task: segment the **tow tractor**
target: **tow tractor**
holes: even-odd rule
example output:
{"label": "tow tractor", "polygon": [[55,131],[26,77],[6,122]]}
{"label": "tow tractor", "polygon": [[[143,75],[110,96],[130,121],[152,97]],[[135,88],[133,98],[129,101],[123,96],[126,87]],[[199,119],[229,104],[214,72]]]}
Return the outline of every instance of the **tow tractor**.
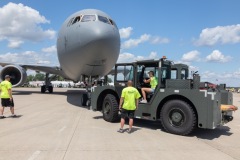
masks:
{"label": "tow tractor", "polygon": [[214,129],[233,120],[233,112],[239,108],[233,105],[233,96],[231,92],[226,91],[226,85],[224,84],[217,85],[213,88],[211,83],[205,82],[200,82],[200,75],[194,72],[190,78],[188,65],[184,64],[175,64],[164,57],[158,60],[151,60],[139,61],[131,63],[123,63],[115,65],[114,75],[114,86],[104,85],[99,85],[93,88],[88,96],[84,93],[83,100],[85,106],[87,101],[88,101],[94,111],[102,111],[104,121],[113,122],[119,120],[119,101],[122,89],[125,87],[128,80],[132,80],[135,88],[137,88],[141,94],[141,87],[150,87],[149,84],[144,84],[143,80],[146,78],[149,71],[153,71],[158,81],[158,84],[153,95],[148,93],[147,98],[148,103],[144,104],[139,104],[139,106],[135,113],[134,117],[140,119],[145,119],[151,121],[160,121],[166,131],[173,134],[186,135],[192,132],[196,127],[206,129]]}

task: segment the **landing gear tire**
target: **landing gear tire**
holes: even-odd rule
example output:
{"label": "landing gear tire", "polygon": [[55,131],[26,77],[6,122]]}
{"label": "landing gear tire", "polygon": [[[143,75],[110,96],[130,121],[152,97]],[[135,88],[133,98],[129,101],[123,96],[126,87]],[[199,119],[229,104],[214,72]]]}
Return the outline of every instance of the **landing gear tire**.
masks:
{"label": "landing gear tire", "polygon": [[118,120],[119,120],[119,118],[118,114],[119,108],[118,103],[115,96],[111,94],[107,94],[105,98],[104,99],[102,109],[103,115],[103,119],[109,122],[114,122]]}
{"label": "landing gear tire", "polygon": [[52,93],[53,91],[53,86],[49,86],[48,89],[49,93]]}
{"label": "landing gear tire", "polygon": [[84,93],[85,94],[82,94],[81,100],[82,106],[86,106],[87,104],[88,99],[88,95]]}
{"label": "landing gear tire", "polygon": [[184,101],[180,100],[173,100],[169,101],[164,104],[160,114],[161,118],[161,123],[165,130],[168,132],[173,134],[184,135],[190,134],[192,132],[196,125],[196,115],[193,109],[189,104]]}
{"label": "landing gear tire", "polygon": [[42,87],[41,85],[41,93],[45,93],[46,92],[46,88],[44,84]]}

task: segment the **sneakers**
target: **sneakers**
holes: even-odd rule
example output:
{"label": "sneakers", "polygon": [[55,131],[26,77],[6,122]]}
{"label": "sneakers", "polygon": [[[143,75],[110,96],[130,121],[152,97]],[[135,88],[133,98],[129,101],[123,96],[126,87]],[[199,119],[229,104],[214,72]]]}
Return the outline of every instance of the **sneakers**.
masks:
{"label": "sneakers", "polygon": [[[12,117],[13,118],[17,117],[17,115],[13,114],[7,117]],[[0,119],[7,118],[3,115],[0,115]]]}
{"label": "sneakers", "polygon": [[121,128],[116,132],[123,133],[125,131]]}
{"label": "sneakers", "polygon": [[14,114],[13,114],[8,117],[13,117],[13,118],[18,116]]}
{"label": "sneakers", "polygon": [[6,118],[4,115],[0,115],[0,119]]}
{"label": "sneakers", "polygon": [[127,132],[128,133],[130,134],[132,132],[131,129],[128,129]]}
{"label": "sneakers", "polygon": [[[120,128],[117,132],[122,133],[124,132],[124,129]],[[127,129],[127,133],[131,134],[130,133],[133,131],[131,129]]]}
{"label": "sneakers", "polygon": [[138,103],[147,103],[147,100],[142,100]]}

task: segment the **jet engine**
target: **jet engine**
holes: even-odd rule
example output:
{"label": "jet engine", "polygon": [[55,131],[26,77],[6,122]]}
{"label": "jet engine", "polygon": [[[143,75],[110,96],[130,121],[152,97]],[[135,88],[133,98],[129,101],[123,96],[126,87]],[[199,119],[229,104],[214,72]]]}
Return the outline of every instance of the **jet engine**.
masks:
{"label": "jet engine", "polygon": [[27,76],[26,69],[22,68],[21,66],[15,65],[7,65],[3,67],[0,74],[0,78],[3,80],[5,79],[5,75],[10,75],[11,77],[10,83],[11,82],[13,87],[21,86],[22,85],[26,82]]}

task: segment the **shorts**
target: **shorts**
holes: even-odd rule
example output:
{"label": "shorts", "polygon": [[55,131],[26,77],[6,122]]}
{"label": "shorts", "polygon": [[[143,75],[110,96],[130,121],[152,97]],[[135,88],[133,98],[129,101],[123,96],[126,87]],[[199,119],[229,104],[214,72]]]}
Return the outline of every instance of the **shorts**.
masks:
{"label": "shorts", "polygon": [[10,99],[11,98],[1,98],[1,103],[3,107],[14,107],[14,103],[13,98],[11,102]]}
{"label": "shorts", "polygon": [[151,88],[150,93],[154,93],[155,89],[156,88],[152,89],[154,88]]}
{"label": "shorts", "polygon": [[134,117],[135,110],[130,110],[122,109],[121,112],[121,118],[125,118],[124,119],[128,117],[129,119],[133,119]]}

